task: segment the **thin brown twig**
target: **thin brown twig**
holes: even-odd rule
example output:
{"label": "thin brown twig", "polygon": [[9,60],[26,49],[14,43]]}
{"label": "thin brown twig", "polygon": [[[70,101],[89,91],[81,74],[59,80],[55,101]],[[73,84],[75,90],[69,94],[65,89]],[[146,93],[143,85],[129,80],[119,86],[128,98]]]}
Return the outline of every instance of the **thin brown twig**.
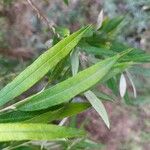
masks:
{"label": "thin brown twig", "polygon": [[32,0],[26,0],[27,2],[36,13],[39,18],[43,20],[44,20],[44,21],[47,25],[49,29],[54,33],[52,34],[56,34],[54,26],[50,24],[52,23],[49,22],[49,20],[40,10],[33,2]]}

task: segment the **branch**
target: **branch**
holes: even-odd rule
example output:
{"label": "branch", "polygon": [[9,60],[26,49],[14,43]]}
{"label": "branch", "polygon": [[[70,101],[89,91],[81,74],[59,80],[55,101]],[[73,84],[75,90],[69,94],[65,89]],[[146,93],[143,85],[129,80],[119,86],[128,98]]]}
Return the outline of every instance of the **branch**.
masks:
{"label": "branch", "polygon": [[49,20],[40,10],[33,2],[32,0],[26,0],[27,2],[36,13],[38,17],[42,20],[44,20],[44,21],[47,25],[49,29],[54,33],[52,34],[56,34],[54,26],[52,26],[50,22],[49,21]]}

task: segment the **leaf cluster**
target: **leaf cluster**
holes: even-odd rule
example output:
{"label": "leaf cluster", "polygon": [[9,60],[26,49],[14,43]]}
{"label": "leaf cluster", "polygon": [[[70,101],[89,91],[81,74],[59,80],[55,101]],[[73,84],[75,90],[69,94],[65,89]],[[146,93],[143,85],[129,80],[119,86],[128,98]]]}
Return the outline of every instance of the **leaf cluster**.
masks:
{"label": "leaf cluster", "polygon": [[[75,115],[92,107],[99,113],[108,128],[110,127],[108,116],[104,106],[101,100],[113,101],[118,94],[118,80],[120,79],[120,75],[127,69],[136,64],[148,62],[150,61],[150,55],[146,54],[143,50],[131,47],[115,40],[115,32],[117,28],[122,21],[124,17],[117,17],[112,19],[106,18],[98,29],[90,26],[83,28],[70,35],[68,30],[64,30],[59,29],[58,32],[61,32],[61,38],[54,37],[53,42],[54,40],[53,46],[40,56],[29,66],[23,71],[12,81],[0,90],[0,142],[35,140],[52,140],[73,138],[80,137],[85,137],[85,133],[83,130],[70,127],[66,127],[53,124],[53,121],[57,121],[66,117]],[[16,98],[28,90],[39,81],[46,78],[48,79],[47,85],[42,90],[35,94],[29,96],[17,103]],[[112,90],[112,95],[109,95],[98,90],[97,86],[101,84]],[[123,94],[124,99],[127,103],[131,102]],[[78,96],[83,101],[77,101]],[[94,145],[89,142],[89,146]],[[86,140],[82,143],[88,143]],[[67,31],[67,35],[64,31]],[[9,104],[13,101],[13,104]]]}

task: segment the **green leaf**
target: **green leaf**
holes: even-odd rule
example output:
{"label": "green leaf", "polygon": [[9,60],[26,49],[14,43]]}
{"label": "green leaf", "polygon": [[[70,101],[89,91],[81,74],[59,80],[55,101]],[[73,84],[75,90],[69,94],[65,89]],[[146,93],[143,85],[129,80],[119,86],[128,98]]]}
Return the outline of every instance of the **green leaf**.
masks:
{"label": "green leaf", "polygon": [[70,4],[69,3],[68,0],[63,0],[66,5]]}
{"label": "green leaf", "polygon": [[120,16],[118,17],[116,17],[112,19],[106,18],[108,19],[105,19],[100,29],[98,30],[101,31],[108,33],[111,32],[118,27],[119,24],[123,21],[124,17]]}
{"label": "green leaf", "polygon": [[85,33],[90,30],[90,29],[89,25],[88,27],[81,29],[73,34],[67,37],[51,48],[43,54],[28,67],[18,76],[10,83],[3,88],[0,92],[0,106],[4,105],[6,103],[24,92],[32,86],[38,81],[51,69],[58,64],[59,61],[63,59],[66,55],[68,55],[70,51],[74,48]]}
{"label": "green leaf", "polygon": [[[113,56],[120,52],[124,51],[132,47],[129,46],[115,41],[112,43],[111,43],[110,47],[106,47],[106,44],[103,48],[102,45],[102,43],[99,47],[91,44],[94,44],[92,43],[90,44],[85,41],[81,41],[79,44],[79,45],[83,52],[84,51],[89,54],[94,54],[92,55],[100,56],[104,57],[104,58],[109,56]],[[150,62],[150,56],[149,54],[144,52],[144,51],[140,49],[134,48],[134,51],[133,51],[129,54],[121,59],[119,60],[122,62],[134,61],[135,62]],[[98,43],[100,43],[100,41],[103,41],[99,39],[98,38]],[[95,44],[95,39],[94,42]]]}
{"label": "green leaf", "polygon": [[68,104],[67,104],[63,107],[57,110],[52,112],[52,111],[47,112],[40,115],[34,117],[30,119],[25,121],[27,123],[45,123],[53,121],[53,120],[57,120],[62,119],[66,117],[69,117],[77,114],[87,109],[91,106],[89,103],[70,103]]}
{"label": "green leaf", "polygon": [[115,100],[114,96],[111,95],[111,96],[103,92],[97,90],[93,90],[95,91],[92,91],[96,96],[102,100],[110,101],[113,102]]}
{"label": "green leaf", "polygon": [[112,90],[113,94],[116,94],[114,95],[118,96],[118,91],[119,93],[118,88],[119,90],[118,83],[117,76],[113,77],[111,77],[107,82],[107,84],[108,88]]}
{"label": "green leaf", "polygon": [[59,107],[55,110],[50,109],[42,111],[29,112],[19,111],[12,111],[4,113],[0,115],[0,123],[20,122],[23,121],[27,122],[46,123],[55,120],[59,119],[63,119],[65,117],[74,115],[79,113],[89,108],[90,106],[90,104],[88,103],[68,103],[70,104],[66,104],[63,106],[56,106]]}
{"label": "green leaf", "polygon": [[77,74],[79,67],[79,51],[78,50],[74,50],[72,53],[70,59],[71,57],[71,61],[72,73],[73,76]]}
{"label": "green leaf", "polygon": [[20,105],[19,103],[18,109],[26,111],[31,111],[43,109],[60,104],[68,101],[75,96],[88,89],[94,85],[104,77],[109,71],[116,62],[119,59],[120,55],[116,55],[115,57],[112,57],[102,61],[92,66],[85,70],[80,72],[76,75],[58,84],[53,87],[46,90],[42,92],[32,96],[26,99]]}
{"label": "green leaf", "polygon": [[[41,146],[39,145],[31,145],[31,144],[23,146],[25,145],[23,144],[21,145],[19,145],[15,147],[10,147],[11,150],[41,150]],[[44,148],[43,150],[45,150]]]}
{"label": "green leaf", "polygon": [[[134,48],[134,52],[133,50],[130,54],[126,55],[126,57],[125,57],[120,61],[126,61],[126,62],[130,61],[139,62],[150,62],[150,54],[147,53],[143,50],[138,48]],[[125,44],[123,44],[119,42],[113,41],[111,47],[110,45],[110,50],[114,51],[115,52],[120,52],[126,50],[130,48],[131,47]]]}
{"label": "green leaf", "polygon": [[127,90],[126,93],[123,99],[126,104],[129,105],[133,105],[132,99],[129,97],[129,94]]}
{"label": "green leaf", "polygon": [[109,73],[110,74],[108,74],[104,77],[102,82],[106,82],[107,81],[118,74],[124,72],[122,71],[126,71],[124,70],[130,67],[136,63],[132,62],[123,62],[125,63],[121,63],[115,64]]}
{"label": "green leaf", "polygon": [[16,111],[12,111],[8,112],[5,113],[1,114],[0,115],[0,123],[16,122],[22,121],[28,119],[32,118],[43,113],[42,111],[36,112],[30,112]]}
{"label": "green leaf", "polygon": [[129,61],[140,62],[144,63],[142,62],[150,62],[150,54],[146,53],[142,54],[131,54],[130,56],[126,56],[123,60],[124,61]]}
{"label": "green leaf", "polygon": [[48,76],[50,81],[52,81],[60,79],[62,76],[62,74],[66,66],[68,59],[68,55],[58,63],[53,70]]}
{"label": "green leaf", "polygon": [[83,43],[79,43],[81,44],[79,45],[82,50],[90,54],[98,55],[103,56],[112,56],[116,54],[117,53],[113,51],[105,48],[102,48],[94,46],[91,45],[86,42],[81,42]]}
{"label": "green leaf", "polygon": [[0,124],[0,141],[15,141],[32,140],[51,140],[63,138],[68,138],[79,137],[84,135],[84,132],[81,130],[76,129],[72,128],[56,126],[57,125],[43,124],[34,124],[12,123],[6,123],[4,124]]}
{"label": "green leaf", "polygon": [[36,111],[32,112],[27,112],[16,110],[9,111],[1,113],[0,114],[0,123],[5,123],[14,122],[18,122],[30,119],[36,116],[40,115],[44,113],[52,111],[50,112],[52,112],[59,109],[63,107],[65,105],[60,105],[56,107],[57,106],[55,106],[45,110]]}
{"label": "green leaf", "polygon": [[[130,48],[132,47],[126,44],[122,43],[121,43],[115,40],[113,41],[112,42],[110,48],[112,50],[115,52],[120,52]],[[142,49],[136,48],[134,48],[134,52],[133,50],[130,54],[141,54],[145,53]]]}
{"label": "green leaf", "polygon": [[55,28],[57,33],[62,37],[65,37],[70,35],[70,32],[68,28],[62,27],[57,27]]}
{"label": "green leaf", "polygon": [[101,117],[108,128],[110,128],[110,123],[108,117],[108,115],[103,104],[100,99],[98,99],[96,95],[91,91],[88,91],[84,93],[85,96],[91,104]]}

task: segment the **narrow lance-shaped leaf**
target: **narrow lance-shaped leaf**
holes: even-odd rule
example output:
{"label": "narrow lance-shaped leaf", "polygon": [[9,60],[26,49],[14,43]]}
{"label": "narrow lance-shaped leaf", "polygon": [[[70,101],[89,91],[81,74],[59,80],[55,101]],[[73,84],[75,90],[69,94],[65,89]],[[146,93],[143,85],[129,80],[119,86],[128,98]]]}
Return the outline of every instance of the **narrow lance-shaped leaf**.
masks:
{"label": "narrow lance-shaped leaf", "polygon": [[51,140],[63,138],[70,138],[83,136],[85,133],[81,130],[76,129],[72,128],[56,126],[57,125],[43,124],[33,124],[27,123],[29,124],[17,123],[7,123],[3,124],[0,124],[0,141],[15,141],[32,140]]}
{"label": "narrow lance-shaped leaf", "polygon": [[103,10],[101,10],[98,16],[97,21],[96,29],[99,29],[101,26],[103,21],[104,15],[104,14]]}
{"label": "narrow lance-shaped leaf", "polygon": [[42,114],[48,112],[52,112],[56,110],[60,110],[58,109],[63,108],[64,105],[57,105],[56,107],[52,107],[48,109],[38,111],[28,112],[21,111],[17,110],[6,111],[5,113],[5,111],[2,113],[0,113],[0,123],[5,123],[14,122],[18,122],[30,119],[34,117]]}
{"label": "narrow lance-shaped leaf", "polygon": [[112,56],[116,54],[117,54],[117,53],[111,50],[104,48],[102,48],[94,46],[91,45],[86,42],[81,42],[79,46],[80,46],[81,50],[86,52],[90,54],[98,55],[108,57],[108,56]]}
{"label": "narrow lance-shaped leaf", "polygon": [[108,117],[108,115],[103,104],[100,99],[98,99],[96,95],[91,91],[88,91],[84,93],[85,96],[91,104],[101,117],[108,128],[110,128],[110,123]]}
{"label": "narrow lance-shaped leaf", "polygon": [[144,63],[149,62],[150,62],[150,54],[148,53],[145,53],[141,54],[134,54],[126,57],[121,61],[127,61],[125,62],[131,61],[143,63],[146,62]]}
{"label": "narrow lance-shaped leaf", "polygon": [[116,62],[119,59],[120,55],[116,55],[116,56],[109,58],[98,63],[92,66],[85,70],[80,72],[76,75],[58,84],[57,85],[42,92],[26,99],[23,103],[19,104],[18,109],[27,111],[31,111],[43,109],[68,101],[75,96],[80,93],[83,92],[88,89],[94,85],[104,77],[109,71]]}
{"label": "narrow lance-shaped leaf", "polygon": [[87,28],[81,29],[73,34],[67,37],[51,48],[43,54],[28,67],[19,75],[10,83],[3,88],[0,92],[0,106],[1,106],[11,100],[24,92],[32,86],[38,81],[51,69],[61,60],[67,55],[68,55],[70,51],[74,48],[82,37],[90,28],[89,25]]}
{"label": "narrow lance-shaped leaf", "polygon": [[115,100],[114,95],[109,95],[103,92],[96,89],[96,90],[93,91],[92,89],[92,91],[97,97],[104,101],[109,101],[113,102]]}
{"label": "narrow lance-shaped leaf", "polygon": [[123,97],[124,97],[125,93],[126,93],[127,85],[126,80],[124,74],[121,74],[120,80],[119,87],[120,96]]}
{"label": "narrow lance-shaped leaf", "polygon": [[70,103],[65,106],[64,107],[52,112],[51,110],[51,112],[47,112],[37,116],[25,121],[27,123],[45,123],[50,122],[54,120],[63,119],[63,118],[72,116],[77,114],[87,109],[91,106],[89,103]]}
{"label": "narrow lance-shaped leaf", "polygon": [[100,29],[98,30],[101,31],[108,33],[111,32],[117,28],[118,26],[123,20],[124,19],[123,16],[118,16],[120,17],[116,17],[112,19],[110,19],[108,18],[104,20],[102,25]]}
{"label": "narrow lance-shaped leaf", "polygon": [[121,63],[115,64],[109,73],[110,74],[108,74],[104,77],[102,82],[105,82],[118,74],[123,72],[124,70],[125,72],[125,68],[126,69],[136,64],[137,63],[131,62],[123,62],[125,63]]}
{"label": "narrow lance-shaped leaf", "polygon": [[43,114],[43,110],[41,111],[31,112],[17,111],[13,111],[15,110],[7,112],[6,112],[2,114],[0,114],[0,123],[16,122],[17,122],[29,119],[41,114]]}
{"label": "narrow lance-shaped leaf", "polygon": [[79,66],[79,51],[78,50],[74,50],[71,55],[70,57],[71,59],[71,69],[72,67],[71,71],[72,69],[72,74],[73,76],[77,74]]}
{"label": "narrow lance-shaped leaf", "polygon": [[132,79],[132,77],[129,71],[126,70],[126,73],[129,80],[131,84],[133,89],[133,93],[135,98],[137,97],[137,92],[136,87]]}
{"label": "narrow lance-shaped leaf", "polygon": [[28,123],[26,122],[35,123],[45,123],[50,122],[54,120],[63,119],[65,117],[72,116],[77,114],[87,109],[91,106],[89,103],[68,103],[63,106],[59,107],[55,110],[46,110],[31,112],[19,111],[15,111],[7,112],[3,114],[0,115],[0,123],[5,123],[20,122],[22,121]]}

